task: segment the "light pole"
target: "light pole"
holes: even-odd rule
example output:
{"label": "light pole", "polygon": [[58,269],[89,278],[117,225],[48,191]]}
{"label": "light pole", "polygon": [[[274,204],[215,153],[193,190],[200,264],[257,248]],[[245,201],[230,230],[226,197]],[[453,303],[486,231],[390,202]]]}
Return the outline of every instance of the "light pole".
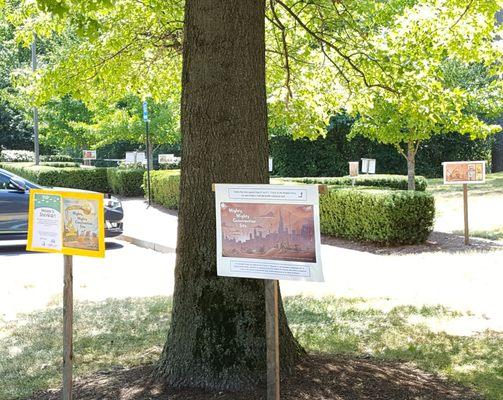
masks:
{"label": "light pole", "polygon": [[[38,109],[35,105],[33,108],[33,114],[34,136],[34,141],[35,165],[39,165],[40,160],[39,147],[39,138],[38,115]],[[34,34],[31,48],[32,64],[32,71],[35,72],[37,68],[36,44],[36,34]]]}
{"label": "light pole", "polygon": [[152,205],[151,204],[151,192],[150,169],[150,145],[149,130],[148,107],[147,101],[143,101],[143,119],[145,123],[146,133],[146,148],[147,166],[146,164],[147,170],[147,188],[148,202],[148,206]]}

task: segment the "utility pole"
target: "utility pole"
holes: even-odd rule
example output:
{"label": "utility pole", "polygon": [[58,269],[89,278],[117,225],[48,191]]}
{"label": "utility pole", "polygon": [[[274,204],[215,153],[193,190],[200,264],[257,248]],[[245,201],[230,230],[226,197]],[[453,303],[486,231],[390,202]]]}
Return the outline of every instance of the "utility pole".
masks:
{"label": "utility pole", "polygon": [[[39,137],[38,114],[38,109],[35,105],[33,108],[33,114],[34,136],[34,141],[35,165],[39,165],[40,160],[39,147]],[[31,48],[32,64],[32,71],[35,72],[37,68],[36,44],[36,34],[34,34]]]}

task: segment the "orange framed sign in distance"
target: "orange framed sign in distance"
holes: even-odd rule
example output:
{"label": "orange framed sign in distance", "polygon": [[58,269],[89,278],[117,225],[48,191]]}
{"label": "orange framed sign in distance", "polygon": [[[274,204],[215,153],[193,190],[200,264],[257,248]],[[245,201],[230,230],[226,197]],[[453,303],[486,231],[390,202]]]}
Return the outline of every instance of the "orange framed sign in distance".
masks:
{"label": "orange framed sign in distance", "polygon": [[97,257],[104,257],[105,253],[104,232],[104,213],[103,194],[90,192],[82,192],[46,189],[31,189],[30,194],[27,250],[31,251],[57,253],[68,255],[73,255]]}
{"label": "orange framed sign in distance", "polygon": [[444,184],[479,184],[485,182],[485,173],[486,161],[456,161],[454,162],[443,162],[443,168]]}

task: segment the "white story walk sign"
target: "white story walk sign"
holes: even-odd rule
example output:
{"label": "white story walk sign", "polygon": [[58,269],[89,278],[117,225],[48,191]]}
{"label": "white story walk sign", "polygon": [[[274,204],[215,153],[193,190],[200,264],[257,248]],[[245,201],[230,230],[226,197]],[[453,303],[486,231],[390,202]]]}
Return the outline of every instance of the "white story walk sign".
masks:
{"label": "white story walk sign", "polygon": [[273,185],[216,184],[215,188],[216,196],[217,270],[219,276],[271,279],[300,280],[322,282],[323,278],[320,245],[319,194],[317,185],[297,185],[291,186]]}

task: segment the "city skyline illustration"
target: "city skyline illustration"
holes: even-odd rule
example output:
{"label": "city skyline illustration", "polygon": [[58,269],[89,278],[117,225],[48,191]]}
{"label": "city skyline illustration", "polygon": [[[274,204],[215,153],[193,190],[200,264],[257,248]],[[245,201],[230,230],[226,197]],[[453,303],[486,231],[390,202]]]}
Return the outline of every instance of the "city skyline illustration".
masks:
{"label": "city skyline illustration", "polygon": [[316,262],[314,227],[314,211],[312,205],[243,203],[221,203],[222,251],[224,257],[259,258],[275,260],[294,261]]}

